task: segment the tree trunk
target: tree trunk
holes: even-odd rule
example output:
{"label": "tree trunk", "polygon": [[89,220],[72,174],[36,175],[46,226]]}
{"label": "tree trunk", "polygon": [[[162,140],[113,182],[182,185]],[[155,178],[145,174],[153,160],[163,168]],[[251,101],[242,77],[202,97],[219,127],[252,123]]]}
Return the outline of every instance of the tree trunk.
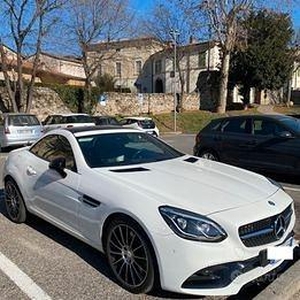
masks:
{"label": "tree trunk", "polygon": [[229,70],[230,56],[230,52],[225,50],[223,53],[223,57],[220,74],[220,78],[219,95],[219,99],[217,107],[217,112],[220,113],[225,113],[226,111],[227,98],[228,90],[228,84]]}
{"label": "tree trunk", "polygon": [[17,87],[15,95],[15,98],[17,106],[17,112],[23,112],[24,107],[23,98],[24,85],[23,82],[23,65],[21,53],[21,48],[18,44],[17,47]]}
{"label": "tree trunk", "polygon": [[[12,89],[10,80],[8,72],[9,70],[9,65],[8,67],[6,52],[2,43],[0,45],[0,51],[2,66],[2,72],[3,72],[6,89],[7,92],[9,97],[10,103],[11,101],[13,111],[17,111],[17,106],[15,100],[15,90]],[[9,107],[6,109],[8,110],[11,108]]]}
{"label": "tree trunk", "polygon": [[32,103],[34,85],[35,85],[36,74],[39,66],[39,61],[41,50],[42,37],[43,29],[43,14],[41,14],[39,18],[39,29],[36,47],[36,54],[33,62],[33,66],[31,74],[31,79],[27,90],[26,99],[26,110],[25,108],[26,113],[29,113],[31,109]]}

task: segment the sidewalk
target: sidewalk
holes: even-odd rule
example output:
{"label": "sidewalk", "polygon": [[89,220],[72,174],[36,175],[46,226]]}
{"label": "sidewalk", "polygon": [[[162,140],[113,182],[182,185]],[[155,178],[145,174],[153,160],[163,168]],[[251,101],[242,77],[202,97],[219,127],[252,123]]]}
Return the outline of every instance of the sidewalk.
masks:
{"label": "sidewalk", "polygon": [[260,105],[257,107],[257,111],[263,114],[280,114],[278,113],[273,110],[273,106],[271,105]]}

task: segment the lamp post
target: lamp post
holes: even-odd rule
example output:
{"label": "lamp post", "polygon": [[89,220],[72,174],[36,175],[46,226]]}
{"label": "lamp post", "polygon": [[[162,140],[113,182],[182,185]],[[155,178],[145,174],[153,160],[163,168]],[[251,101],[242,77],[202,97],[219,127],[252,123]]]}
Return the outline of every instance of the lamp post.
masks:
{"label": "lamp post", "polygon": [[177,114],[177,110],[176,112],[177,107],[177,103],[176,86],[176,67],[177,55],[176,51],[177,45],[177,36],[179,35],[179,31],[174,29],[170,30],[170,32],[171,36],[172,35],[174,47],[174,83],[174,132],[176,132],[177,128],[176,122]]}

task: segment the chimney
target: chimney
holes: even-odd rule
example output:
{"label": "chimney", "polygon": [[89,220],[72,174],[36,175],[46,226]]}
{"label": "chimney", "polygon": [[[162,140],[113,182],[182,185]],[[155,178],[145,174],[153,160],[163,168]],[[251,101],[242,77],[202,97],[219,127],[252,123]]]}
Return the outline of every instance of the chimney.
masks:
{"label": "chimney", "polygon": [[192,44],[198,43],[197,42],[197,40],[191,35],[189,39],[189,43]]}

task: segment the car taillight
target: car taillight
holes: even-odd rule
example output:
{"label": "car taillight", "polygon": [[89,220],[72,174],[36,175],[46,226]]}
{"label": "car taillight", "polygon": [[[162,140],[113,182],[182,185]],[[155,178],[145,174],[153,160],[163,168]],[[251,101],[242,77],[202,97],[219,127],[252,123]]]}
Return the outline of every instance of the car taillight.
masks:
{"label": "car taillight", "polygon": [[8,127],[6,127],[4,133],[6,134],[10,134],[10,131]]}
{"label": "car taillight", "polygon": [[67,125],[67,128],[72,128],[74,126],[72,125]]}

